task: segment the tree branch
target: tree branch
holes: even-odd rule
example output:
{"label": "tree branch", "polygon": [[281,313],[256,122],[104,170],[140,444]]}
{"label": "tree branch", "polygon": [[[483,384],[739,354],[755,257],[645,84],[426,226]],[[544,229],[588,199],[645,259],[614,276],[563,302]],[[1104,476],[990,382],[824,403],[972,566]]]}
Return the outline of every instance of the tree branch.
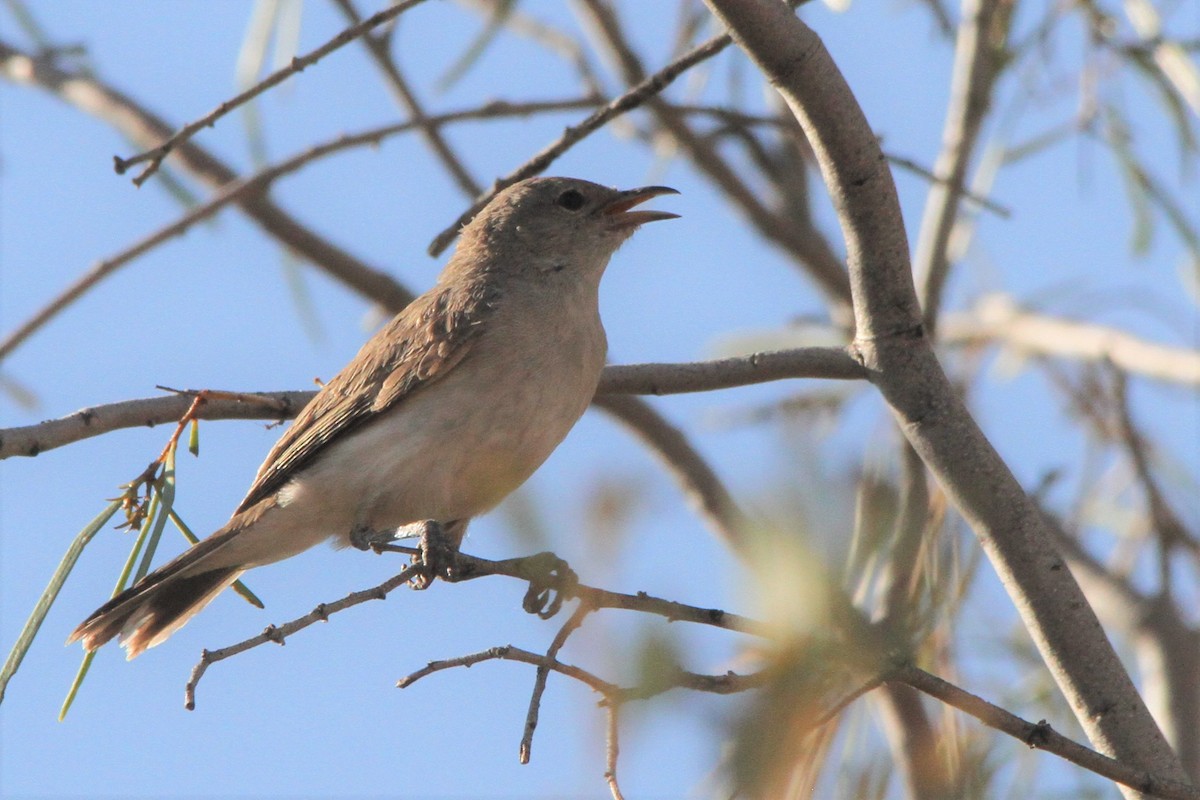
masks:
{"label": "tree branch", "polygon": [[884,395],[905,434],[979,538],[1041,654],[1088,735],[1099,749],[1136,768],[1179,781],[1187,779],[1057,550],[1039,512],[978,427],[939,364],[925,332],[909,266],[907,241],[896,192],[878,143],[853,94],[818,37],[784,5],[768,0],[705,0],[787,101],[811,142],[840,219],[846,240],[857,327],[855,346],[874,383]]}
{"label": "tree branch", "polygon": [[[803,348],[709,362],[612,366],[606,368],[597,394],[672,394],[734,387],[791,378],[824,377],[844,379],[863,376],[861,367],[843,352],[833,348]],[[64,417],[28,426],[0,429],[0,459],[16,456],[35,456],[52,449],[120,429],[176,422],[186,411],[192,399],[188,395],[174,395],[125,401],[85,408]],[[208,399],[199,413],[200,420],[263,419],[280,421],[292,418],[314,395],[316,391],[244,392],[242,400]]]}
{"label": "tree branch", "polygon": [[500,191],[519,181],[539,174],[570,148],[614,119],[639,106],[662,91],[680,75],[698,63],[714,56],[730,44],[729,36],[719,35],[699,45],[575,125],[567,127],[561,136],[514,170],[495,181],[490,189],[482,195],[450,226],[437,235],[428,247],[429,255],[437,256],[445,250],[461,229]]}
{"label": "tree branch", "polygon": [[[261,634],[217,650],[204,650],[185,687],[185,708],[194,711],[196,687],[210,665],[270,642],[283,645],[287,637],[320,621],[325,623],[331,615],[372,600],[383,600],[394,590],[422,574],[428,568],[423,563],[413,565],[375,587],[354,592],[337,601],[319,604],[312,612],[284,624],[268,626]],[[573,582],[570,586],[554,587],[593,609],[614,608],[635,610],[660,616],[672,621],[685,621],[746,633],[766,635],[769,629],[765,624],[742,616],[713,609],[704,609],[658,598],[642,593],[631,595],[610,591]],[[495,561],[456,552],[453,557],[454,581],[470,580],[495,575],[533,581],[533,575],[543,573],[546,554]],[[732,676],[698,676],[682,670],[673,686],[694,688],[721,693],[732,692],[735,681],[748,683],[741,688],[752,688],[760,678]],[[435,662],[400,681],[397,686],[404,688],[424,676],[451,666],[467,666],[478,661],[507,656],[481,654],[447,662]],[[602,681],[597,684],[572,674],[608,696],[623,700],[622,689]],[[534,660],[527,663],[546,664],[557,671],[563,666],[551,656],[531,654]],[[661,691],[634,693],[627,699],[642,699]]]}
{"label": "tree branch", "polygon": [[159,167],[168,154],[177,146],[205,127],[212,127],[219,118],[315,63],[325,56],[407,11],[425,0],[399,0],[399,2],[344,30],[320,47],[303,56],[293,58],[290,63],[243,92],[222,103],[208,114],[186,125],[157,146],[127,159],[114,156],[114,164],[118,174],[124,174],[130,167],[140,163],[149,162],[133,180],[134,184],[140,187]]}
{"label": "tree branch", "polygon": [[1109,362],[1124,371],[1163,382],[1178,383],[1200,388],[1200,351],[1157,344],[1108,326],[1054,317],[1021,307],[1008,295],[994,294],[981,298],[972,310],[945,315],[940,324],[939,339],[946,342],[961,343],[979,342],[1004,344],[1032,354],[1095,362]]}
{"label": "tree branch", "polygon": [[942,148],[933,169],[939,180],[930,187],[916,245],[913,269],[922,284],[921,296],[925,310],[924,323],[931,334],[938,322],[944,286],[950,269],[948,250],[952,232],[959,217],[960,202],[965,192],[967,170],[992,99],[991,94],[1002,63],[1003,37],[999,34],[1007,30],[1007,21],[1012,12],[1002,4],[985,0],[963,0],[958,29],[950,95],[942,137]]}
{"label": "tree branch", "polygon": [[1074,764],[1146,795],[1174,800],[1197,800],[1200,796],[1200,790],[1175,779],[1164,778],[1090,749],[1058,733],[1044,720],[1033,724],[929,673],[910,665],[888,675],[887,679],[910,686],[975,717],[986,725],[1016,738],[1031,747],[1053,753]]}

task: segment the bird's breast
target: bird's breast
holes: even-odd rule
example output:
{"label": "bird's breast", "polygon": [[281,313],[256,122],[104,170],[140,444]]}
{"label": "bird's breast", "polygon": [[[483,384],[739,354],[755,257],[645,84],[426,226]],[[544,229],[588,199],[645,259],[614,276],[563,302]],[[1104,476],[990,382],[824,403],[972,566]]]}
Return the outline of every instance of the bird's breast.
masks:
{"label": "bird's breast", "polygon": [[595,391],[606,357],[606,341],[593,296],[559,298],[560,304],[503,302],[484,320],[465,357],[447,374],[423,387],[331,447],[298,481],[305,494],[333,494],[351,501],[355,509],[353,524],[384,530],[427,519],[446,521],[473,517],[490,509],[527,479],[557,447],[587,407]]}

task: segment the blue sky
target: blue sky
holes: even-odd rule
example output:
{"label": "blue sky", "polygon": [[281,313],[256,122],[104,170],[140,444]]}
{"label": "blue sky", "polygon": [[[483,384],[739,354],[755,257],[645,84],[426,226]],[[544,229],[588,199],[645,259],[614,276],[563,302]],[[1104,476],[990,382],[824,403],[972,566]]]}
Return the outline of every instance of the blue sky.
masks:
{"label": "blue sky", "polygon": [[[365,796],[605,797],[603,719],[590,692],[564,680],[551,680],[528,767],[515,759],[534,670],[500,662],[435,675],[402,692],[393,682],[427,662],[507,644],[545,649],[558,627],[520,613],[521,586],[503,579],[401,593],[211,668],[199,688],[197,711],[182,709],[183,685],[202,648],[223,647],[395,573],[397,560],[322,548],[246,577],[268,606],[265,612],[225,595],[166,644],[129,664],[114,647],[102,650],[66,722],[55,719],[81,654],[59,643],[107,595],[128,549],[128,534],[106,531],[89,547],[8,692],[0,717],[0,789],[6,797]],[[289,260],[248,222],[228,212],[122,269],[4,362],[3,374],[36,392],[40,405],[28,411],[0,397],[0,427],[24,425],[90,405],[155,394],[155,385],[258,390],[305,388],[334,374],[355,352],[373,324],[364,301],[310,269],[301,270],[319,325],[306,328],[288,287]],[[619,186],[666,182],[683,194],[655,202],[683,218],[646,228],[617,254],[605,279],[601,303],[614,363],[703,359],[821,308],[810,284],[778,253],[762,245],[694,172],[605,131],[569,153],[550,171]],[[1196,345],[1196,305],[1179,273],[1184,251],[1162,226],[1145,256],[1130,256],[1132,221],[1110,158],[1092,143],[1071,139],[1000,174],[993,197],[1017,212],[1008,221],[986,215],[949,297],[955,308],[988,291],[1008,291],[1063,315],[1090,317],[1168,344]],[[750,613],[756,608],[746,577],[644,450],[610,420],[591,412],[515,500],[472,525],[467,551],[500,558],[549,547],[568,559],[588,583]],[[109,127],[43,93],[0,82],[0,328],[7,333],[88,266],[180,215],[179,205],[153,180],[139,190],[111,172],[111,156],[132,151]],[[780,495],[801,500],[821,550],[843,548],[850,502],[843,485],[864,457],[887,460],[894,437],[878,399],[859,387],[842,425],[819,432],[727,424],[736,414],[821,384],[796,383],[655,400],[655,405],[687,432],[744,504],[766,508]],[[54,42],[83,44],[98,74],[180,125],[228,98],[251,4],[58,1],[35,9]],[[419,141],[410,137],[331,158],[279,184],[273,196],[305,222],[418,291],[431,284],[440,264],[423,254],[426,245],[466,204]],[[169,429],[124,431],[30,458],[0,462],[0,641],[7,650],[72,536],[160,450]],[[805,16],[823,36],[889,151],[930,165],[938,149],[951,55],[916,4],[861,4],[840,15],[815,4]],[[490,98],[565,98],[579,91],[554,60],[515,37],[503,37],[466,79],[442,96],[427,88],[474,36],[479,23],[451,4],[429,4],[405,16],[396,36],[400,61],[432,110],[453,110]],[[710,796],[722,732],[736,716],[737,700],[674,693],[626,713],[620,770],[626,793],[639,797]],[[342,133],[396,120],[397,112],[361,49],[352,45],[262,99],[269,157],[281,158]],[[976,399],[984,428],[1027,485],[1053,466],[1075,467],[1081,445],[1039,377],[996,369]],[[178,510],[197,532],[216,529],[238,501],[278,432],[254,421],[203,424],[200,459],[180,456]],[[594,619],[562,656],[616,681],[636,681],[631,655],[663,636],[676,643],[691,669],[719,673],[734,666],[739,639],[607,612]],[[518,122],[470,124],[447,134],[482,183],[507,172],[583,115],[576,113]],[[1193,394],[1135,385],[1136,407],[1149,430],[1170,442],[1172,456],[1195,474],[1200,421]],[[968,650],[1016,621],[986,566],[980,583],[981,627],[961,633]],[[635,38],[652,67],[662,63],[677,4],[644,4]],[[242,121],[234,114],[198,139],[244,171],[250,164]],[[600,490],[631,493],[636,512],[615,530],[587,524],[589,501]],[[1070,118],[1070,84],[1061,98],[1037,102],[1014,124],[1016,141]],[[1164,175],[1179,171],[1170,129],[1147,123],[1134,143]],[[328,40],[342,23],[328,3],[305,2],[301,52]],[[732,51],[712,66],[713,94],[740,76],[748,97],[762,92],[748,65]],[[910,237],[920,219],[925,182],[897,173]],[[1143,86],[1126,81],[1113,94],[1135,119],[1154,119]],[[577,29],[569,11],[552,2],[525,2],[521,8]],[[547,542],[532,542],[513,521],[532,506]],[[1057,57],[1064,77],[1083,54],[1081,40],[1066,38]],[[1067,779],[1050,755],[1026,756],[1052,782]],[[1004,668],[976,665],[982,692],[991,685]],[[10,17],[0,15],[3,37],[20,40]]]}

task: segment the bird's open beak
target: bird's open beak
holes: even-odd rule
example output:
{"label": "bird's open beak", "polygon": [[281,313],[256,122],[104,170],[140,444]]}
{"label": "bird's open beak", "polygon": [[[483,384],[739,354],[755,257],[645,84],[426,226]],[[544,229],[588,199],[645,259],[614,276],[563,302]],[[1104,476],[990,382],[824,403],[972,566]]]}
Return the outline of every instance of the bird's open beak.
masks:
{"label": "bird's open beak", "polygon": [[623,191],[616,198],[600,208],[599,213],[610,221],[610,228],[621,229],[635,227],[647,222],[679,218],[678,214],[663,211],[647,210],[630,211],[632,208],[654,197],[666,194],[679,194],[677,190],[664,186],[649,186]]}

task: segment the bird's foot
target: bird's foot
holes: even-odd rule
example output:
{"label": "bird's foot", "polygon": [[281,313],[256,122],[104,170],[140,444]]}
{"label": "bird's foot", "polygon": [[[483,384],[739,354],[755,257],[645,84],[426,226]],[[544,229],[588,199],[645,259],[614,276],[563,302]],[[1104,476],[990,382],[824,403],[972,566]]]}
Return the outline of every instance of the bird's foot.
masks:
{"label": "bird's foot", "polygon": [[575,595],[575,590],[578,584],[578,577],[566,561],[551,552],[543,552],[523,559],[522,576],[530,583],[522,603],[524,610],[529,613],[538,615],[542,619],[548,619],[557,614],[565,600]]}
{"label": "bird's foot", "polygon": [[458,546],[441,522],[430,520],[423,522],[416,553],[412,556],[412,563],[422,568],[420,572],[410,580],[409,585],[416,590],[427,589],[437,577],[452,582],[455,578],[457,565]]}

